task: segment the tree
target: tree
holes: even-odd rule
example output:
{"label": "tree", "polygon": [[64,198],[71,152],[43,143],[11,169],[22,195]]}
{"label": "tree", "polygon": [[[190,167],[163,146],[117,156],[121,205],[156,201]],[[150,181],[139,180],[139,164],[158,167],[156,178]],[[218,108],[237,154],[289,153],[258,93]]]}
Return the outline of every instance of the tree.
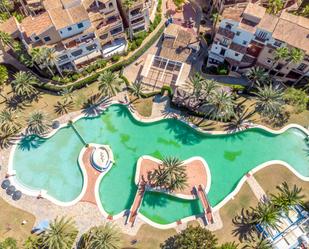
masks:
{"label": "tree", "polygon": [[214,234],[213,234],[208,230],[199,226],[195,227],[190,226],[184,230],[180,233],[173,236],[167,239],[164,243],[160,245],[161,249],[216,249],[217,247],[217,239]]}
{"label": "tree", "polygon": [[54,73],[52,69],[56,64],[58,60],[55,49],[50,47],[42,47],[43,59],[43,65],[48,69],[52,76],[54,76]]}
{"label": "tree", "polygon": [[40,237],[36,236],[29,236],[26,240],[23,245],[23,249],[38,249],[40,248],[41,240],[40,242]]}
{"label": "tree", "polygon": [[121,234],[118,227],[117,226],[110,223],[104,223],[106,224],[100,226],[91,228],[87,233],[83,234],[82,239],[81,237],[80,249],[95,249],[99,248],[104,249],[120,249],[122,244],[122,241]]}
{"label": "tree", "polygon": [[309,17],[309,5],[307,4],[303,9],[301,12],[302,16],[307,17]]}
{"label": "tree", "polygon": [[2,31],[0,31],[0,49],[3,49],[4,52],[6,46],[13,50],[14,50],[12,44],[13,44],[13,40],[11,36],[7,33]]}
{"label": "tree", "polygon": [[49,227],[45,232],[40,235],[40,238],[42,242],[42,246],[45,248],[52,249],[71,249],[75,240],[77,236],[78,232],[76,225],[72,218],[67,218],[63,217],[59,218],[57,217],[49,226]]}
{"label": "tree", "polygon": [[248,92],[249,91],[253,88],[251,87],[259,86],[263,85],[268,79],[268,75],[266,71],[262,68],[257,66],[258,67],[253,67],[248,70],[246,74],[247,78],[249,79],[251,84],[250,85],[248,88]]}
{"label": "tree", "polygon": [[276,48],[276,50],[274,52],[274,61],[272,65],[269,70],[270,72],[274,67],[280,60],[284,60],[288,58],[289,56],[289,49],[286,47],[278,47],[280,48]]}
{"label": "tree", "polygon": [[287,213],[291,208],[292,207],[298,205],[303,205],[303,200],[305,196],[302,193],[302,188],[300,188],[295,185],[294,184],[292,188],[291,189],[287,183],[288,182],[283,182],[282,185],[276,187],[279,191],[279,195],[271,195],[272,201],[273,202],[275,206],[277,206],[282,210]]}
{"label": "tree", "polygon": [[123,2],[123,6],[128,9],[132,7],[135,2],[134,0],[126,0]]}
{"label": "tree", "polygon": [[112,97],[116,95],[120,90],[119,88],[122,81],[117,75],[109,70],[105,70],[98,78],[99,84],[99,89],[102,93],[103,94],[109,97]]}
{"label": "tree", "polygon": [[[288,67],[291,63],[296,64],[300,63],[304,58],[305,55],[303,51],[297,48],[295,48],[293,47],[290,51],[288,59],[288,61],[285,66],[286,67]],[[285,74],[284,77],[286,76]]]}
{"label": "tree", "polygon": [[203,106],[204,106],[206,115],[207,115],[212,119],[223,121],[225,121],[231,118],[234,114],[234,102],[231,94],[223,90],[217,90],[219,91],[215,91],[213,95],[209,98]]}
{"label": "tree", "polygon": [[248,242],[244,247],[246,249],[271,249],[273,248],[271,242],[267,239],[266,239],[261,236],[255,238],[253,238],[252,241]]}
{"label": "tree", "polygon": [[56,114],[60,115],[67,114],[72,110],[74,109],[74,102],[71,100],[67,100],[63,99],[65,100],[57,101],[57,102],[54,106],[54,110]]}
{"label": "tree", "polygon": [[143,95],[144,88],[142,84],[140,83],[142,82],[136,81],[131,85],[128,87],[130,88],[128,88],[132,95],[133,95],[137,98],[131,102],[137,101],[136,100],[141,98]]}
{"label": "tree", "polygon": [[279,114],[281,111],[282,106],[284,102],[283,101],[283,92],[277,88],[275,88],[271,85],[266,85],[262,87],[257,87],[258,92],[254,94],[257,96],[256,108],[261,114],[263,116],[267,117],[272,118]]}
{"label": "tree", "polygon": [[253,214],[252,222],[255,224],[259,224],[266,227],[268,226],[274,229],[277,227],[280,222],[280,210],[279,210],[271,203],[259,203],[256,208],[252,208]]}
{"label": "tree", "polygon": [[49,128],[49,122],[45,113],[39,111],[35,111],[37,112],[32,113],[27,120],[27,128],[26,130],[28,134],[44,135],[45,133]]}
{"label": "tree", "polygon": [[12,81],[12,85],[14,92],[18,95],[23,96],[30,97],[33,95],[38,93],[38,92],[35,86],[38,85],[38,81],[37,78],[30,73],[28,72],[21,71],[14,74],[14,80]]}
{"label": "tree", "polygon": [[3,132],[16,133],[21,127],[21,126],[18,119],[16,115],[10,111],[6,110],[4,110],[0,112],[0,127]]}
{"label": "tree", "polygon": [[0,242],[0,249],[18,249],[17,245],[17,241],[13,238],[9,237],[4,240],[5,241]]}
{"label": "tree", "polygon": [[180,159],[176,157],[167,157],[162,160],[162,164],[159,165],[157,169],[150,173],[150,178],[151,184],[152,184],[156,187],[162,188],[169,191],[182,190],[187,186],[187,178],[186,167]]}
{"label": "tree", "polygon": [[268,7],[267,9],[268,13],[276,15],[277,14],[284,8],[284,1],[282,0],[269,0],[268,3]]}
{"label": "tree", "polygon": [[3,65],[0,65],[0,96],[6,100],[7,100],[6,96],[5,96],[1,93],[5,84],[6,84],[9,77],[7,68]]}
{"label": "tree", "polygon": [[225,243],[218,247],[218,249],[238,249],[239,247],[239,245],[234,242],[227,242],[229,243]]}
{"label": "tree", "polygon": [[3,130],[5,131],[0,131],[0,148],[5,149],[3,148],[7,148],[11,146],[13,141],[15,137],[15,134],[9,131]]}
{"label": "tree", "polygon": [[285,89],[284,93],[283,98],[287,103],[293,105],[291,106],[295,107],[296,112],[299,113],[305,111],[309,102],[309,98],[305,90],[293,88],[294,87],[290,87],[286,89]]}

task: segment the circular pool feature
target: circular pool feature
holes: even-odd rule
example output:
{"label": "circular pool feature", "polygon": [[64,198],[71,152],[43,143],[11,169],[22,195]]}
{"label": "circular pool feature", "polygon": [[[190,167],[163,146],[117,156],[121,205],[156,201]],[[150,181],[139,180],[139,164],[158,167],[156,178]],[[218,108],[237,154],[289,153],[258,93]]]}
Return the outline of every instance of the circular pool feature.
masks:
{"label": "circular pool feature", "polygon": [[114,161],[112,152],[109,146],[105,145],[101,145],[99,146],[95,146],[91,154],[91,159],[90,157],[91,163],[91,165],[97,170],[101,172],[103,172],[107,170],[113,163]]}

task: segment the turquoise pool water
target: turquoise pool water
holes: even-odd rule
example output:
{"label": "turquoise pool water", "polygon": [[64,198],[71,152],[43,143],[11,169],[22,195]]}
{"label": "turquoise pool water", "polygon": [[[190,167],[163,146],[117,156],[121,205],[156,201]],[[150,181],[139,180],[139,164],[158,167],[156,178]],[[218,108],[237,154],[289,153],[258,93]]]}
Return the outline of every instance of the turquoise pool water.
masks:
{"label": "turquoise pool water", "polygon": [[[209,166],[212,178],[210,191],[208,197],[212,206],[214,206],[224,199],[236,186],[243,175],[256,166],[270,160],[282,160],[290,164],[303,176],[309,176],[309,149],[304,140],[305,134],[294,127],[279,135],[274,135],[258,128],[234,134],[224,135],[209,135],[200,133],[183,123],[174,119],[164,120],[149,124],[136,121],[125,107],[118,105],[113,105],[99,117],[93,118],[83,118],[75,123],[75,127],[86,141],[90,143],[109,144],[113,151],[115,159],[115,166],[105,175],[100,184],[99,192],[103,208],[112,215],[118,214],[125,209],[129,209],[133,201],[136,191],[134,180],[136,163],[138,158],[143,155],[149,155],[159,158],[170,155],[176,156],[185,159],[195,156],[201,156],[206,160]],[[61,201],[70,201],[77,197],[81,190],[83,179],[76,159],[82,147],[82,143],[71,127],[59,130],[56,135],[47,140],[34,138],[32,142],[18,148],[14,157],[14,168],[17,172],[18,179],[24,184],[33,188],[42,188],[48,190],[49,194]],[[190,215],[199,214],[202,210],[198,201],[187,201],[160,193],[146,193],[140,212],[155,222],[162,224],[167,224]]]}

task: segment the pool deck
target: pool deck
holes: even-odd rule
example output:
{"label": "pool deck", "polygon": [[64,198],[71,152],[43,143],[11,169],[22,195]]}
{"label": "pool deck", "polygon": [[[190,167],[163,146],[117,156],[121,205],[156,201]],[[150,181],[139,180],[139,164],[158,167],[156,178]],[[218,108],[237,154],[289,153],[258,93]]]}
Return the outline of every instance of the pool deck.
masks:
{"label": "pool deck", "polygon": [[96,170],[96,169],[92,167],[90,158],[91,156],[91,154],[94,149],[94,147],[87,147],[85,151],[82,158],[84,166],[86,170],[87,174],[88,182],[85,194],[84,195],[80,201],[81,202],[86,202],[91,203],[95,205],[97,205],[95,194],[95,185],[98,178],[100,174],[100,172]]}

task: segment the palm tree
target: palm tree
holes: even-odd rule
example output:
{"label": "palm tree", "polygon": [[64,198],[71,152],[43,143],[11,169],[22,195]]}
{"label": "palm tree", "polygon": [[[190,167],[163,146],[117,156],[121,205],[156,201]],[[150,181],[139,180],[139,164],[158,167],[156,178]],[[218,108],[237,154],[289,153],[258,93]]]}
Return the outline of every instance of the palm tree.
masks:
{"label": "palm tree", "polygon": [[7,68],[3,65],[0,65],[0,96],[6,100],[7,100],[6,96],[3,95],[2,92],[4,85],[6,84],[9,77]]}
{"label": "palm tree", "polygon": [[279,114],[281,111],[283,103],[284,105],[283,97],[283,93],[280,89],[276,88],[275,88],[271,85],[265,85],[265,86],[257,88],[258,92],[254,94],[257,96],[256,108],[263,116],[272,118]]}
{"label": "palm tree", "polygon": [[247,109],[243,110],[240,110],[236,111],[232,117],[232,118],[226,126],[227,129],[233,132],[242,130],[246,128],[246,121],[255,113],[253,112],[249,112],[249,110]]}
{"label": "palm tree", "polygon": [[267,9],[268,13],[276,15],[277,14],[284,8],[284,2],[281,0],[269,0],[268,3],[268,7]]}
{"label": "palm tree", "polygon": [[116,95],[120,90],[119,88],[122,81],[117,75],[109,70],[105,70],[98,78],[99,84],[99,89],[102,93],[103,94],[109,97],[112,97]]}
{"label": "palm tree", "polygon": [[143,85],[139,81],[135,81],[128,89],[131,93],[133,95],[137,98],[131,102],[133,102],[137,100],[138,99],[142,98],[144,89]]}
{"label": "palm tree", "polygon": [[199,73],[196,73],[192,78],[191,76],[190,81],[188,85],[188,88],[192,89],[193,93],[193,95],[197,98],[199,98],[202,94],[202,85],[205,80]]}
{"label": "palm tree", "polygon": [[301,12],[302,16],[307,17],[309,17],[309,5],[306,5]]}
{"label": "palm tree", "polygon": [[187,178],[186,167],[179,158],[175,157],[167,157],[162,160],[162,164],[159,165],[158,168],[151,172],[150,177],[150,182],[156,187],[162,188],[169,191],[182,190],[187,186]]}
{"label": "palm tree", "polygon": [[231,118],[234,114],[234,102],[231,94],[223,90],[219,90],[214,92],[214,93],[209,99],[203,106],[205,109],[205,113],[212,119],[216,120],[225,121]]}
{"label": "palm tree", "polygon": [[45,133],[49,128],[49,121],[45,113],[38,111],[33,113],[32,113],[28,119],[27,120],[27,128],[26,130],[28,134],[32,134],[41,135],[45,134]]}
{"label": "palm tree", "polygon": [[16,115],[14,115],[11,111],[5,110],[4,110],[0,112],[0,127],[2,131],[7,131],[11,133],[16,133],[21,127],[21,126],[18,119]]}
{"label": "palm tree", "polygon": [[272,202],[277,206],[287,213],[291,208],[292,207],[298,205],[303,205],[303,203],[304,195],[301,194],[302,190],[302,188],[300,188],[295,185],[290,190],[289,184],[288,186],[287,182],[283,182],[281,186],[277,186],[278,191],[279,189],[279,194],[277,195],[272,195]]}
{"label": "palm tree", "polygon": [[24,243],[23,246],[24,249],[38,249],[40,248],[41,240],[40,242],[40,237],[36,236],[29,236]]}
{"label": "palm tree", "polygon": [[56,114],[60,115],[67,114],[72,110],[74,109],[74,103],[71,99],[71,101],[65,100],[61,101],[57,101],[57,102],[54,106],[54,110]]}
{"label": "palm tree", "polygon": [[49,228],[43,233],[40,236],[42,243],[43,248],[54,249],[71,249],[76,238],[78,233],[75,223],[72,218],[67,218],[63,217],[59,218],[57,217],[49,226]]}
{"label": "palm tree", "polygon": [[5,51],[5,47],[7,46],[11,49],[14,50],[12,45],[13,43],[13,39],[8,33],[1,31],[0,32],[0,49],[4,51]]}
{"label": "palm tree", "polygon": [[38,92],[36,88],[35,89],[35,85],[39,84],[37,78],[30,73],[29,72],[19,71],[21,72],[17,72],[14,76],[14,80],[12,81],[12,85],[14,92],[18,95],[23,96],[30,97]]}
{"label": "palm tree", "polygon": [[263,238],[263,236],[258,236],[260,237],[253,238],[252,241],[248,242],[244,247],[246,249],[271,249],[273,248],[271,242],[267,239]]}
{"label": "palm tree", "polygon": [[250,85],[248,89],[249,92],[253,86],[259,86],[263,85],[268,78],[268,75],[266,71],[262,68],[257,66],[249,69],[246,74],[247,78],[249,79],[251,84]]}
{"label": "palm tree", "polygon": [[3,148],[7,148],[13,144],[13,141],[15,137],[15,134],[7,130],[3,130],[1,131],[0,132],[0,148],[5,149]]}
{"label": "palm tree", "polygon": [[82,236],[80,245],[80,249],[95,249],[99,248],[106,249],[120,249],[122,244],[122,241],[121,234],[118,227],[116,225],[109,223],[104,223],[106,224],[100,226],[91,228],[89,231]]}
{"label": "palm tree", "polygon": [[252,208],[253,214],[252,223],[257,224],[259,224],[265,227],[270,227],[274,229],[278,227],[278,225],[281,221],[280,220],[280,210],[279,210],[271,203],[259,203],[257,207],[256,208]]}
{"label": "palm tree", "polygon": [[[288,67],[291,63],[296,64],[300,63],[304,58],[305,55],[303,51],[297,48],[295,48],[293,47],[290,51],[288,59],[288,61],[285,66],[286,67]],[[285,74],[284,77],[286,76]]]}
{"label": "palm tree", "polygon": [[229,242],[225,243],[218,247],[218,249],[238,249],[239,247],[239,245],[234,242]]}
{"label": "palm tree", "polygon": [[280,60],[285,60],[289,57],[289,53],[290,53],[288,48],[286,47],[279,47],[281,48],[276,48],[275,53],[274,51],[275,58],[273,59],[275,59],[273,63],[269,69],[268,71],[269,73]]}
{"label": "palm tree", "polygon": [[43,65],[48,69],[52,76],[54,76],[54,73],[52,69],[56,64],[58,60],[58,56],[57,58],[55,51],[56,52],[54,48],[46,47],[42,47],[43,61]]}
{"label": "palm tree", "polygon": [[202,92],[206,99],[212,98],[211,97],[215,92],[218,89],[219,85],[217,81],[210,79],[208,79],[201,82],[201,84]]}

